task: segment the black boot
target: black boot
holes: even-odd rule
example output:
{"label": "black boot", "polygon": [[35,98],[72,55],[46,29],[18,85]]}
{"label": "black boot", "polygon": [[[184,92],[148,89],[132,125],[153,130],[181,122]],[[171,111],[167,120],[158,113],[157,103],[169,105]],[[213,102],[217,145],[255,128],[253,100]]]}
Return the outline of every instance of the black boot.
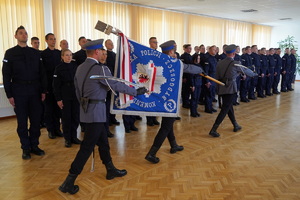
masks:
{"label": "black boot", "polygon": [[64,193],[65,193],[69,192],[67,193],[73,194],[77,193],[79,191],[79,187],[78,185],[74,185],[75,179],[76,181],[77,175],[75,174],[69,174],[64,182],[59,188],[60,191]]}
{"label": "black boot", "polygon": [[172,141],[170,143],[171,146],[170,153],[173,153],[171,154],[178,152],[176,151],[181,151],[185,148],[183,146],[179,146],[176,142],[176,140]]}
{"label": "black boot", "polygon": [[219,137],[220,135],[221,134],[217,133],[217,129],[219,125],[214,124],[212,128],[209,133],[209,135],[211,135],[213,137]]}
{"label": "black boot", "polygon": [[242,128],[236,121],[234,122],[233,123],[234,128],[233,131],[236,132],[242,129]]}
{"label": "black boot", "polygon": [[150,162],[154,163],[155,164],[159,162],[160,160],[157,156],[156,158],[156,154],[159,149],[160,148],[158,148],[154,146],[152,146],[145,158],[147,160]]}
{"label": "black boot", "polygon": [[52,131],[48,131],[48,137],[51,139],[55,139],[56,137],[55,133]]}
{"label": "black boot", "polygon": [[22,159],[27,160],[31,158],[30,151],[30,150],[23,149],[22,158]]}
{"label": "black boot", "polygon": [[116,168],[115,167],[112,162],[111,160],[109,163],[105,164],[106,170],[107,168],[107,172],[106,179],[109,180],[110,180],[116,177],[121,177],[126,175],[127,173],[127,171],[125,169],[121,170],[120,170]]}

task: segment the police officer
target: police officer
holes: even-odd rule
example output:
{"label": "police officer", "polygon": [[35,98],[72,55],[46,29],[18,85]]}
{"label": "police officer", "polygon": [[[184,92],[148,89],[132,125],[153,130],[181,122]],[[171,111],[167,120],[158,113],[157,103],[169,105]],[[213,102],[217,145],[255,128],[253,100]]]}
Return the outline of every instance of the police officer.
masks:
{"label": "police officer", "polygon": [[[240,62],[240,64],[242,60],[240,54],[239,56],[240,51],[240,47],[238,46],[237,45],[236,50],[234,60]],[[241,80],[243,77],[240,73],[239,77],[238,75],[236,79],[237,87],[237,91],[241,91],[240,90],[240,84]],[[236,97],[234,98],[233,105],[237,105],[235,106],[239,105],[238,98],[238,92],[236,93]]]}
{"label": "police officer", "polygon": [[[153,163],[157,163],[161,160],[155,155],[160,148],[166,138],[167,137],[171,147],[170,152],[171,153],[176,153],[177,151],[181,151],[185,148],[183,146],[179,146],[176,141],[173,129],[173,127],[175,119],[174,117],[162,117],[162,121],[161,126],[154,140],[153,144],[150,149],[145,158],[147,160]],[[174,40],[170,40],[160,45],[162,52],[174,58],[176,58],[175,50],[175,46],[176,44]],[[203,73],[203,71],[200,67],[192,65],[184,64],[184,68],[183,71],[184,73],[197,74]]]}
{"label": "police officer", "polygon": [[[4,88],[8,99],[10,103],[14,108],[17,118],[17,125],[18,123],[17,132],[21,143],[21,147],[23,150],[22,159],[30,159],[31,157],[30,153],[42,156],[46,153],[38,147],[40,134],[40,125],[42,110],[42,101],[44,101],[47,87],[46,76],[43,68],[39,51],[33,48],[27,47],[28,34],[24,27],[20,25],[15,32],[15,37],[17,40],[17,44],[15,47],[8,49],[5,53],[3,61],[3,68],[2,68]],[[28,129],[28,118],[30,122],[30,126]]]}
{"label": "police officer", "polygon": [[[253,67],[252,70],[257,73],[260,74],[261,72],[261,67],[260,56],[258,54],[258,50],[257,45],[252,45],[251,50],[252,54],[251,52],[252,64],[253,64],[252,67]],[[250,78],[250,86],[248,92],[248,99],[256,100],[258,98],[256,97],[255,96],[255,88],[256,88],[261,86],[256,85],[258,84],[258,78],[257,76]]]}
{"label": "police officer", "polygon": [[119,92],[125,93],[134,96],[142,94],[148,91],[144,88],[135,89],[120,82],[108,80],[93,80],[89,79],[90,76],[95,74],[107,76],[111,76],[110,70],[104,65],[98,62],[103,55],[103,39],[100,39],[89,42],[84,45],[87,53],[87,58],[85,62],[79,66],[75,75],[74,83],[75,85],[77,98],[81,101],[80,110],[80,120],[85,123],[85,135],[78,152],[73,162],[69,171],[69,174],[63,184],[59,188],[59,190],[65,193],[76,194],[80,187],[74,184],[75,180],[82,170],[86,162],[94,149],[95,145],[98,145],[98,149],[100,157],[107,170],[106,179],[110,180],[116,177],[120,177],[127,174],[127,170],[120,170],[115,167],[112,162],[107,134],[104,127],[104,123],[106,122],[106,107],[105,102],[107,91],[109,88]]}
{"label": "police officer", "polygon": [[286,92],[290,91],[288,89],[288,82],[290,74],[292,62],[290,54],[290,49],[288,48],[285,49],[285,54],[282,58],[283,63],[281,64],[283,65],[282,68],[282,73],[281,88],[281,92]]}
{"label": "police officer", "polygon": [[272,91],[271,90],[273,85],[275,70],[276,63],[274,55],[274,48],[270,48],[269,51],[269,55],[267,56],[268,60],[268,69],[266,77],[266,94],[267,96],[271,96],[274,94],[270,92]]}
{"label": "police officer", "polygon": [[[156,117],[154,116],[146,116],[147,121],[147,125],[149,126],[160,125],[160,123],[158,122]],[[150,48],[156,50],[158,45],[157,38],[155,37],[150,37],[149,40],[149,44]]]}
{"label": "police officer", "polygon": [[[215,82],[212,81],[208,79],[203,79],[204,85],[205,107],[205,112],[213,114],[212,113],[217,111],[218,110],[214,109],[212,103],[215,98],[215,91],[216,87],[215,86]],[[204,69],[205,73],[213,78],[215,77],[216,70],[217,60],[215,57],[216,51],[216,45],[215,47],[214,45],[209,47],[209,51],[207,56],[206,57],[205,61],[205,65]]]}
{"label": "police officer", "polygon": [[[198,74],[194,74],[193,76],[191,90],[190,110],[190,116],[195,117],[200,117],[200,115],[197,110],[198,106],[198,104],[201,92],[202,82],[202,76]],[[203,69],[200,64],[201,60],[200,54],[196,54],[196,53],[192,56],[193,60],[193,64]]]}
{"label": "police officer", "polygon": [[57,103],[59,107],[62,111],[62,124],[65,141],[65,147],[70,148],[73,142],[75,144],[80,144],[81,142],[77,137],[77,129],[79,125],[79,103],[76,97],[74,83],[74,78],[77,68],[77,64],[72,61],[72,52],[68,49],[63,49],[61,55],[63,62],[56,67],[53,78],[53,90]]}
{"label": "police officer", "polygon": [[281,49],[279,48],[277,48],[275,53],[274,56],[276,63],[274,77],[273,85],[272,88],[273,88],[272,93],[275,94],[280,94],[280,92],[278,90],[278,85],[280,80],[280,76],[282,67],[282,59],[280,55],[281,53]]}
{"label": "police officer", "polygon": [[295,78],[296,68],[297,64],[296,51],[295,49],[291,49],[291,70],[287,86],[287,88],[289,91],[293,91],[294,89],[292,87],[292,83],[294,82]]}
{"label": "police officer", "polygon": [[225,48],[227,57],[219,62],[218,62],[216,74],[216,79],[224,81],[227,84],[224,86],[217,85],[217,93],[221,96],[222,100],[222,105],[221,110],[209,134],[213,137],[218,137],[221,135],[217,131],[217,129],[222,122],[227,113],[234,127],[234,133],[241,129],[241,128],[236,121],[233,108],[233,101],[237,92],[236,78],[242,73],[252,77],[257,75],[249,69],[245,67],[234,66],[240,62],[234,61],[236,46],[232,44]]}
{"label": "police officer", "polygon": [[258,79],[257,96],[261,98],[265,98],[267,96],[264,93],[264,92],[266,88],[266,74],[268,70],[269,63],[268,62],[268,58],[266,54],[266,48],[262,47],[260,52],[261,52],[260,56],[261,68],[260,74],[257,75],[259,75]]}
{"label": "police officer", "polygon": [[[182,107],[185,108],[190,108],[190,99],[191,89],[189,88],[193,87],[192,83],[193,75],[187,73],[183,73],[182,82]],[[188,64],[193,64],[193,60],[191,54],[190,54],[192,50],[191,44],[184,44],[183,46],[184,52],[180,57],[180,59],[183,63]]]}
{"label": "police officer", "polygon": [[[250,78],[248,77],[244,78],[246,79],[241,80],[240,93],[240,97],[242,102],[250,102],[250,101],[247,97],[248,92],[250,87]],[[252,70],[254,69],[252,65],[253,65],[251,56],[251,48],[252,47],[249,46],[245,47],[245,53],[241,56],[242,60],[242,65],[243,65]]]}
{"label": "police officer", "polygon": [[52,84],[55,67],[61,63],[61,54],[60,50],[56,49],[55,50],[56,39],[54,34],[52,33],[48,33],[45,37],[47,45],[49,46],[43,51],[42,50],[41,56],[43,60],[43,64],[46,71],[47,77],[48,86],[47,91],[45,102],[45,120],[49,138],[52,139],[56,138],[56,136],[63,137],[63,135],[61,131],[60,130],[60,121],[61,113],[60,109],[57,104],[55,97],[54,97]]}
{"label": "police officer", "polygon": [[40,42],[38,37],[32,37],[31,40],[31,44],[32,48],[33,48],[39,51]]}

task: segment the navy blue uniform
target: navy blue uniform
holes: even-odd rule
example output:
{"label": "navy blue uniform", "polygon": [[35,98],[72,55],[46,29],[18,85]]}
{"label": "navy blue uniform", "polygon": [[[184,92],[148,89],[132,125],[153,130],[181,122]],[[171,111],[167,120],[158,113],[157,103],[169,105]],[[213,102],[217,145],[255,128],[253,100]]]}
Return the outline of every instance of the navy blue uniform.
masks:
{"label": "navy blue uniform", "polygon": [[279,94],[278,88],[279,80],[280,82],[280,77],[282,66],[282,57],[281,59],[280,55],[276,54],[274,54],[275,62],[276,60],[275,71],[274,75],[273,88],[272,86],[273,90],[274,95],[275,94]]}
{"label": "navy blue uniform", "polygon": [[288,82],[287,86],[288,90],[293,90],[292,87],[292,83],[294,82],[295,78],[295,74],[296,70],[297,60],[294,54],[292,54],[290,55],[291,59],[291,71]]}
{"label": "navy blue uniform", "polygon": [[[240,91],[240,83],[242,78],[241,75],[238,75],[236,79],[237,87],[237,91]],[[240,62],[241,64],[242,60],[242,59],[240,55],[239,54],[235,54],[234,60]],[[238,93],[236,93],[236,95],[233,101],[233,105],[238,105],[237,102],[238,104],[237,98],[238,100]]]}
{"label": "navy blue uniform", "polygon": [[48,87],[48,93],[46,94],[45,105],[45,120],[48,133],[49,132],[60,132],[60,121],[61,113],[60,109],[57,104],[56,100],[54,96],[52,87],[53,77],[55,69],[55,67],[61,63],[61,53],[59,50],[55,49],[56,50],[51,50],[48,48],[43,51],[42,50],[41,56],[43,60],[43,64],[47,75]]}
{"label": "navy blue uniform", "polygon": [[80,49],[80,50],[74,53],[73,58],[75,61],[77,65],[78,66],[83,63],[86,59],[87,58],[86,51],[82,49]]}
{"label": "navy blue uniform", "polygon": [[[213,111],[212,102],[214,100],[216,92],[215,91],[216,89],[215,82],[212,81],[208,79],[203,79],[204,84],[206,84],[210,81],[211,85],[209,88],[205,86],[204,88],[205,102],[205,111],[210,113]],[[205,65],[204,69],[205,73],[213,78],[215,77],[217,61],[215,57],[209,54],[208,55],[205,61]]]}
{"label": "navy blue uniform", "polygon": [[63,101],[62,117],[62,121],[64,137],[66,141],[71,141],[77,137],[77,130],[79,123],[79,103],[76,97],[74,82],[74,77],[77,69],[77,65],[75,62],[67,63],[63,62],[56,67],[54,74],[53,85],[53,89],[56,101]]}
{"label": "navy blue uniform", "polygon": [[[193,81],[192,82],[193,76],[193,75],[187,73],[183,73],[182,82],[182,93],[181,91],[182,99],[182,103],[183,107],[188,108],[190,107],[190,100],[189,102],[191,91],[190,87],[192,87]],[[180,57],[180,59],[183,63],[188,64],[193,64],[192,56],[191,55],[187,53],[183,53]]]}
{"label": "navy blue uniform", "polygon": [[[16,114],[18,123],[17,132],[20,139],[22,150],[28,150],[39,145],[40,129],[40,125],[42,110],[41,94],[46,93],[47,87],[47,81],[43,66],[41,61],[40,52],[27,46],[22,48],[18,45],[7,50],[3,60],[3,68],[2,68],[4,88],[7,96],[7,98],[14,98],[15,104],[14,110]],[[28,130],[28,117],[30,121],[30,127]]]}
{"label": "navy blue uniform", "polygon": [[[250,86],[250,78],[248,77],[247,76],[245,80],[241,80],[240,93],[240,97],[242,102],[248,102],[249,100],[248,101],[247,96]],[[252,62],[252,59],[250,55],[248,54],[244,54],[241,56],[242,60],[242,65],[243,65],[252,70],[254,70]]]}
{"label": "navy blue uniform", "polygon": [[275,68],[276,64],[274,55],[270,55],[266,56],[268,57],[268,67],[266,81],[266,95],[270,96],[272,95],[271,91],[272,85],[273,87],[274,76]]}
{"label": "navy blue uniform", "polygon": [[291,56],[289,54],[285,54],[282,58],[282,72],[285,72],[285,75],[284,73],[282,74],[281,87],[281,91],[284,92],[288,90],[288,82],[290,75],[291,71],[291,67],[292,63]]}
{"label": "navy blue uniform", "polygon": [[[191,94],[190,110],[191,116],[198,117],[196,116],[200,116],[200,115],[197,110],[198,106],[198,104],[201,92],[202,82],[202,76],[198,74],[194,74],[193,77],[192,82],[193,82],[192,84],[194,88],[194,90]],[[193,60],[197,59],[198,55],[199,54],[194,54],[193,56]],[[194,64],[197,66],[203,69],[200,64]]]}
{"label": "navy blue uniform", "polygon": [[[256,99],[254,92],[255,87],[257,90],[258,78],[259,77],[255,76],[250,79],[250,86],[248,92],[248,98],[251,99]],[[254,67],[253,71],[257,73],[257,74],[261,74],[261,67],[260,56],[257,54],[253,52],[251,55],[252,61]],[[259,85],[258,87],[260,87]]]}
{"label": "navy blue uniform", "polygon": [[264,92],[264,91],[266,88],[266,74],[268,70],[269,64],[267,55],[262,55],[264,54],[260,55],[261,69],[261,73],[257,75],[261,76],[258,79],[259,85],[258,83],[257,92],[257,96],[263,98],[265,97]]}

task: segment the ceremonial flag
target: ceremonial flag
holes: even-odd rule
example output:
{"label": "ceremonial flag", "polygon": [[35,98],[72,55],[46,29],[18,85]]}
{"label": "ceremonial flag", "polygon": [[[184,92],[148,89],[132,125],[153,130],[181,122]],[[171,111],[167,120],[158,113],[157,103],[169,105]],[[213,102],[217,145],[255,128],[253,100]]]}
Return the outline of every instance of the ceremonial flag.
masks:
{"label": "ceremonial flag", "polygon": [[125,94],[119,93],[112,98],[111,113],[116,114],[136,115],[157,116],[173,117],[178,116],[178,112],[181,90],[182,64],[180,60],[174,58],[145,46],[127,38],[123,33],[119,33],[118,50],[117,49],[115,76],[124,80],[138,84],[141,87],[146,87],[149,91],[148,93],[134,97]]}

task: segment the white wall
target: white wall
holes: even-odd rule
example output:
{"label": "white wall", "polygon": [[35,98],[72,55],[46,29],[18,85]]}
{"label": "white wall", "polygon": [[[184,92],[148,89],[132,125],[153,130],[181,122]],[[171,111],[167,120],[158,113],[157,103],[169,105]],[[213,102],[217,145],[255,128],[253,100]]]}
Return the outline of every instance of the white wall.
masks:
{"label": "white wall", "polygon": [[[300,25],[297,24],[296,27],[294,23],[294,26],[293,26],[289,24],[284,24],[286,25],[277,26],[273,27],[272,31],[271,42],[271,47],[273,47],[275,48],[279,46],[278,43],[280,41],[286,39],[288,35],[290,36],[294,36],[294,37],[297,42],[295,45],[298,49],[297,53],[299,56],[300,52]],[[295,80],[300,80],[300,77],[298,73]]]}

